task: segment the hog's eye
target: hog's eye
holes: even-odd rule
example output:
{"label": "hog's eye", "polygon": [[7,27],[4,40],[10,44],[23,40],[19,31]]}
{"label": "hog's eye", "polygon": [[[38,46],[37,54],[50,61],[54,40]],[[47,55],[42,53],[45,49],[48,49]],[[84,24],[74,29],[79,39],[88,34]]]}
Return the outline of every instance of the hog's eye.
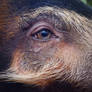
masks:
{"label": "hog's eye", "polygon": [[48,24],[50,23],[43,22],[39,22],[35,24],[34,24],[29,30],[27,34],[28,37],[32,36],[31,37],[32,39],[42,41],[47,41],[52,39],[50,38],[55,38],[56,36],[55,30],[52,25]]}
{"label": "hog's eye", "polygon": [[46,28],[41,28],[43,29],[38,30],[36,33],[32,34],[32,36],[34,39],[43,40],[49,40],[53,35],[53,33],[51,32],[52,31]]}

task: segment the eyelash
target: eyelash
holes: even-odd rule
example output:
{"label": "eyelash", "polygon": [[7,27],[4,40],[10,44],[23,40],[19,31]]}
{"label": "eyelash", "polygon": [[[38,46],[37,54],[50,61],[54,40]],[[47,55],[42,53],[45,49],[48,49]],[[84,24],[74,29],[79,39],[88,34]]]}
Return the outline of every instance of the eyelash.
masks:
{"label": "eyelash", "polygon": [[33,34],[32,33],[32,37],[36,40],[42,40],[40,41],[50,40],[51,38],[54,34],[49,30],[44,28],[45,29],[42,29],[37,32]]}

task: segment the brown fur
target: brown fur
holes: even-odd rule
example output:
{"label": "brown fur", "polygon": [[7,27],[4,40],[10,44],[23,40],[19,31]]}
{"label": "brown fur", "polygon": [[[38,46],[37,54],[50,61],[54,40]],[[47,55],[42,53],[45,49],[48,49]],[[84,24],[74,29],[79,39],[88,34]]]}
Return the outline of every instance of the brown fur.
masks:
{"label": "brown fur", "polygon": [[[37,9],[30,13],[24,12],[22,14],[14,17],[13,20],[14,22],[9,24],[6,33],[5,37],[9,40],[13,37],[14,37],[14,41],[18,41],[14,49],[13,50],[12,55],[11,64],[8,70],[3,73],[0,77],[6,78],[10,81],[14,81],[23,83],[28,84],[33,84],[37,85],[44,86],[48,85],[54,81],[58,80],[63,81],[67,81],[71,83],[77,83],[76,87],[77,86],[83,85],[83,87],[91,87],[92,79],[92,70],[92,66],[91,68],[92,62],[92,20],[89,20],[85,17],[77,14],[76,12],[70,11],[66,9],[61,9],[54,7],[41,7]],[[23,34],[23,32],[19,30],[23,24],[27,26],[29,26],[25,20],[28,21],[28,17],[32,22],[31,27],[36,22],[40,20],[42,21],[44,20],[53,26],[54,26],[55,34],[57,34],[59,38],[56,38],[47,42],[44,42],[34,41],[29,37],[25,34],[27,34],[26,30]],[[33,19],[37,19],[34,22]],[[12,34],[14,35],[9,35]]]}

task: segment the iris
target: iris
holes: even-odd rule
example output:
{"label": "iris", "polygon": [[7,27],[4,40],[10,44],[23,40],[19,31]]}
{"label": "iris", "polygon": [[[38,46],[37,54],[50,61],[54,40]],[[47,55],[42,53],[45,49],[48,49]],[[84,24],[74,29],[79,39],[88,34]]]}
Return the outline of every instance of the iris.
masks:
{"label": "iris", "polygon": [[40,36],[44,38],[48,37],[51,33],[50,30],[46,29],[41,29],[40,32]]}
{"label": "iris", "polygon": [[38,30],[34,35],[33,33],[33,37],[36,39],[41,40],[49,40],[51,38],[52,34],[51,30],[45,28]]}

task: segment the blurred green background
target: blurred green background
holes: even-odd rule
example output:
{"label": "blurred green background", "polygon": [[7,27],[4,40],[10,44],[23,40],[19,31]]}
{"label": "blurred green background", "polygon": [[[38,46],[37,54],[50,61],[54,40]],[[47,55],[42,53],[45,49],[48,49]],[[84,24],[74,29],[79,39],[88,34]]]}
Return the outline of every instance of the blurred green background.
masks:
{"label": "blurred green background", "polygon": [[90,5],[91,7],[92,5],[92,0],[80,0],[82,1],[86,4]]}

